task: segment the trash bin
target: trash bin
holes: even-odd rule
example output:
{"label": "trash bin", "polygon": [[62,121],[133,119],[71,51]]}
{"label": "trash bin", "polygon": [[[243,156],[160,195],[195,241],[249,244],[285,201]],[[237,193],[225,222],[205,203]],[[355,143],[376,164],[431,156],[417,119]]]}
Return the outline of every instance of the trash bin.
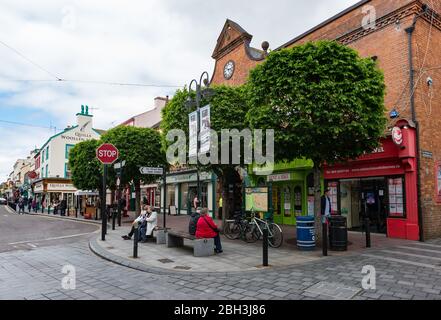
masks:
{"label": "trash bin", "polygon": [[329,236],[330,250],[337,251],[347,251],[348,234],[347,231],[347,222],[346,217],[340,216],[333,216],[329,218]]}
{"label": "trash bin", "polygon": [[297,245],[299,249],[305,251],[310,250],[314,250],[316,245],[315,244],[315,237],[314,216],[305,216],[303,217],[297,217]]}

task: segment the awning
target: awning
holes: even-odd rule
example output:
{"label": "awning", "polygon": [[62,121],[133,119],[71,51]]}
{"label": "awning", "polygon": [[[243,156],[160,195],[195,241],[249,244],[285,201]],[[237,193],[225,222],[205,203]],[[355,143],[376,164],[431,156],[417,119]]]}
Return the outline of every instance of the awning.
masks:
{"label": "awning", "polygon": [[75,196],[99,196],[99,192],[95,191],[87,190],[79,190],[75,192]]}

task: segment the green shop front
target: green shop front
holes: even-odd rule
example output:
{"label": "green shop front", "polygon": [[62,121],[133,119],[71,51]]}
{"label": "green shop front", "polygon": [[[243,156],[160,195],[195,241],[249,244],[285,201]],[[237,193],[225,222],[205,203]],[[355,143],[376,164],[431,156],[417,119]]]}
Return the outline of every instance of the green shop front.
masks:
{"label": "green shop front", "polygon": [[313,162],[308,160],[296,160],[289,163],[282,163],[276,164],[272,174],[264,176],[258,174],[264,172],[262,168],[254,167],[252,169],[251,181],[257,186],[262,186],[266,185],[270,186],[273,212],[273,219],[275,223],[285,225],[296,225],[296,216],[314,216],[314,198]]}
{"label": "green shop front", "polygon": [[[197,194],[197,170],[190,170],[192,171],[178,172],[167,174],[167,184],[166,191],[167,197],[166,201],[167,207],[171,214],[183,215],[187,215],[191,214],[193,200]],[[201,186],[201,194],[202,206],[208,208],[210,216],[214,217],[214,212],[216,212],[216,188],[217,178],[215,174],[210,172],[199,172],[199,178]],[[163,186],[161,186],[161,205],[163,205]]]}

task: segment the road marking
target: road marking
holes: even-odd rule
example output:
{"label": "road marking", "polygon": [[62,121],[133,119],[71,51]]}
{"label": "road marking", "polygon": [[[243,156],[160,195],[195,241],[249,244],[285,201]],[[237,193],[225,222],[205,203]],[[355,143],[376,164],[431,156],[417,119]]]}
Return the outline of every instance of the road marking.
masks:
{"label": "road marking", "polygon": [[439,257],[435,257],[422,255],[409,253],[402,251],[384,250],[382,250],[382,252],[396,254],[405,255],[413,257],[422,258],[430,259],[434,260],[441,261],[441,258]]}
{"label": "road marking", "polygon": [[8,207],[10,206],[7,206],[5,207],[8,212],[9,210],[9,213],[14,214],[18,214],[15,212],[10,208]]}
{"label": "road marking", "polygon": [[436,253],[441,254],[441,251],[439,250],[434,250],[418,248],[407,246],[397,246],[397,248],[406,249],[415,250],[425,252],[432,253]]}
{"label": "road marking", "polygon": [[6,214],[3,215],[6,217],[8,217],[8,215]]}
{"label": "road marking", "polygon": [[412,265],[422,267],[430,268],[435,270],[436,271],[441,272],[441,268],[438,266],[430,264],[416,262],[407,260],[401,259],[392,258],[378,255],[368,254],[362,254],[362,256],[364,256],[378,259],[390,261],[395,262]]}
{"label": "road marking", "polygon": [[[67,236],[55,237],[43,239],[37,240],[31,240],[34,242],[38,242],[55,240],[71,238],[96,233],[96,231],[94,232],[92,232],[77,234]],[[12,245],[19,244],[28,243],[28,241],[22,241],[20,242],[8,243],[8,245]]]}
{"label": "road marking", "polygon": [[37,246],[31,243],[28,243],[26,244],[33,248],[37,248]]}

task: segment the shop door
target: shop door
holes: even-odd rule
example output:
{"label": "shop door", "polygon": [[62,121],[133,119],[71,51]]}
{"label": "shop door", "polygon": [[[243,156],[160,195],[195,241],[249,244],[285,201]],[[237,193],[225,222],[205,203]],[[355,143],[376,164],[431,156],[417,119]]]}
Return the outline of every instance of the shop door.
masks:
{"label": "shop door", "polygon": [[386,184],[384,179],[374,179],[370,180],[362,180],[361,183],[362,215],[363,218],[368,217],[370,222],[370,226],[371,232],[376,233],[386,233],[386,198]]}
{"label": "shop door", "polygon": [[283,224],[283,218],[281,200],[281,193],[282,187],[280,186],[276,186],[274,185],[272,189],[272,201],[274,216],[273,214],[273,219],[275,223],[279,224]]}
{"label": "shop door", "polygon": [[287,225],[295,225],[296,221],[295,216],[296,218],[296,212],[300,212],[301,215],[302,207],[302,187],[298,185],[286,185],[283,187],[282,200],[283,205],[282,210],[283,215],[282,220],[282,224]]}
{"label": "shop door", "polygon": [[188,190],[187,197],[187,214],[190,215],[191,215],[192,212],[196,210],[193,209],[193,201],[195,197],[196,197],[198,193],[197,186],[190,186]]}

